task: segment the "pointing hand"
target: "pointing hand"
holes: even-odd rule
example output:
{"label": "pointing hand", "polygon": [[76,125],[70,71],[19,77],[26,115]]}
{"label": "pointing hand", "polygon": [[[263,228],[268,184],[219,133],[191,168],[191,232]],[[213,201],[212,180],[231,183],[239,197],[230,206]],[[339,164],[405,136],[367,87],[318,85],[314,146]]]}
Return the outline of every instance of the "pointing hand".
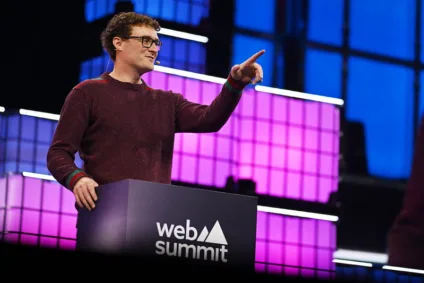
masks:
{"label": "pointing hand", "polygon": [[258,82],[262,82],[263,78],[263,71],[262,66],[256,63],[257,59],[265,53],[265,50],[261,50],[249,58],[244,62],[240,64],[234,65],[231,70],[231,75],[235,80],[239,80],[245,83],[250,83],[255,84]]}

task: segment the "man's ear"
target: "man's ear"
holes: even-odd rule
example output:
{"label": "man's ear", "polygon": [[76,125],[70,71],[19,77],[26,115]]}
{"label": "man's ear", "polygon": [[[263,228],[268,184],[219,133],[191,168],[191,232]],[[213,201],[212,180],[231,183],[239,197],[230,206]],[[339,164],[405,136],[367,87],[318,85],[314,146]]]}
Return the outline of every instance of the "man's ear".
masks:
{"label": "man's ear", "polygon": [[119,51],[117,50],[121,51],[122,49],[122,39],[118,37],[114,37],[113,40],[113,44],[115,48],[116,51]]}

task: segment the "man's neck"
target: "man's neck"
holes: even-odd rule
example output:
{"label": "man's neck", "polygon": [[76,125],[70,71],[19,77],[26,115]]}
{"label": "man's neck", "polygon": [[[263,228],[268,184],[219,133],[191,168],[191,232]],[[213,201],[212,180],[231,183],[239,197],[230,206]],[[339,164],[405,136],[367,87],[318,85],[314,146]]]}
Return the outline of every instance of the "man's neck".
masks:
{"label": "man's neck", "polygon": [[134,70],[124,69],[125,68],[119,66],[115,66],[113,70],[109,75],[113,78],[119,81],[124,82],[136,84],[142,84],[141,75],[141,74]]}

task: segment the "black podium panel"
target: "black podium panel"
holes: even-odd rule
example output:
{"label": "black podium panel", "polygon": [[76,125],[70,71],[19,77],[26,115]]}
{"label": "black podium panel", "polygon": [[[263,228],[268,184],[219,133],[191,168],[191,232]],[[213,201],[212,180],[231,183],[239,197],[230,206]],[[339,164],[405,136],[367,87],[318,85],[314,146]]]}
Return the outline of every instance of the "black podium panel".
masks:
{"label": "black podium panel", "polygon": [[125,180],[101,186],[97,190],[99,199],[93,211],[80,210],[78,217],[77,247],[80,249],[105,253],[126,253],[148,257],[152,256],[191,260],[201,263],[254,267],[255,254],[257,205],[257,198],[224,192],[199,189],[134,180]]}

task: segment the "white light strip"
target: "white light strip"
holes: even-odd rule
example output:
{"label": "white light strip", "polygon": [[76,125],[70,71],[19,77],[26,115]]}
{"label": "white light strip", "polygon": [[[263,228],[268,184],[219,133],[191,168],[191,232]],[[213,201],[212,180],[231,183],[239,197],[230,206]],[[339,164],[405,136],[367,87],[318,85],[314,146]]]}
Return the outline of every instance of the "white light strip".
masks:
{"label": "white light strip", "polygon": [[361,251],[347,250],[342,249],[335,251],[332,258],[339,259],[355,261],[368,262],[380,264],[384,264],[387,263],[388,258],[387,254],[382,253],[378,253]]}
{"label": "white light strip", "polygon": [[202,36],[184,32],[173,30],[165,28],[161,28],[161,30],[157,33],[161,34],[174,37],[185,39],[202,43],[207,43],[208,41],[208,37]]}
{"label": "white light strip", "polygon": [[335,259],[334,258],[333,263],[345,264],[349,265],[362,266],[367,267],[371,267],[373,266],[372,263],[365,262],[353,261],[347,260]]}
{"label": "white light strip", "polygon": [[22,174],[24,177],[28,177],[40,179],[52,181],[56,181],[53,176],[49,175],[36,173],[28,172],[22,172]]}
{"label": "white light strip", "polygon": [[322,214],[309,212],[293,210],[279,208],[263,206],[258,205],[258,211],[259,211],[276,214],[306,218],[329,221],[334,222],[338,221],[338,216]]}
{"label": "white light strip", "polygon": [[386,265],[382,267],[383,269],[395,271],[405,272],[421,274],[424,274],[424,270],[400,267]]}
{"label": "white light strip", "polygon": [[197,73],[166,67],[155,65],[154,68],[155,71],[161,72],[174,75],[195,79],[203,81],[221,84],[224,84],[226,81],[226,79]]}
{"label": "white light strip", "polygon": [[344,105],[344,101],[342,99],[323,96],[319,95],[311,94],[300,92],[283,89],[274,88],[265,86],[257,85],[256,84],[255,89],[255,90],[261,92],[265,92],[273,94],[278,95],[309,100],[320,102],[337,105]]}
{"label": "white light strip", "polygon": [[1,106],[0,107],[0,113],[3,112],[5,112],[5,108]]}
{"label": "white light strip", "polygon": [[41,118],[53,120],[59,121],[59,115],[57,114],[53,114],[44,112],[40,112],[31,110],[24,109],[20,109],[19,112],[19,114],[24,115]]}

